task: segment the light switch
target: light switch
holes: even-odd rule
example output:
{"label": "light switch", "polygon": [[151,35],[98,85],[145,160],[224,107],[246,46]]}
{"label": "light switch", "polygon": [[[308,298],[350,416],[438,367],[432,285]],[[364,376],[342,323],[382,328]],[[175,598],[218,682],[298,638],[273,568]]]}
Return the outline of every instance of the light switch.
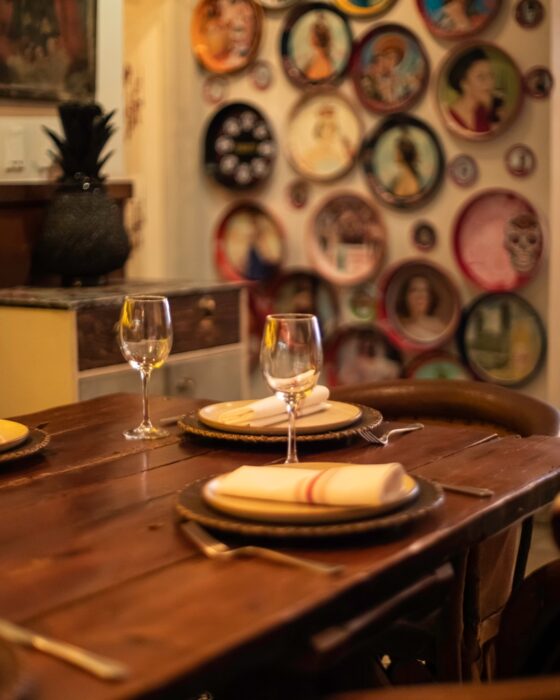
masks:
{"label": "light switch", "polygon": [[22,127],[10,127],[6,134],[4,160],[5,172],[21,172],[24,168],[25,162],[24,131]]}

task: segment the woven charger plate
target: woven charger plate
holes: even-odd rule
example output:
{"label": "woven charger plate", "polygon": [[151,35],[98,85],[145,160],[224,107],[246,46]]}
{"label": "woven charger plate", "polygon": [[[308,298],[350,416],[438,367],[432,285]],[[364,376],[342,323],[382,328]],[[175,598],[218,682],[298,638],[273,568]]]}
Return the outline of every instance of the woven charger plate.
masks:
{"label": "woven charger plate", "polygon": [[24,443],[23,443],[16,448],[0,453],[0,463],[9,462],[27,457],[38,452],[48,445],[50,441],[50,435],[43,431],[38,429],[30,429],[29,436]]}
{"label": "woven charger plate", "polygon": [[[287,435],[277,435],[251,434],[228,432],[210,428],[198,420],[197,412],[193,411],[178,421],[178,425],[185,433],[205,438],[247,443],[282,443],[287,441]],[[361,415],[353,425],[343,429],[310,434],[296,434],[297,442],[312,442],[330,440],[338,440],[357,435],[359,430],[368,427],[375,427],[383,421],[383,415],[375,409],[365,406],[355,404],[361,411]]]}

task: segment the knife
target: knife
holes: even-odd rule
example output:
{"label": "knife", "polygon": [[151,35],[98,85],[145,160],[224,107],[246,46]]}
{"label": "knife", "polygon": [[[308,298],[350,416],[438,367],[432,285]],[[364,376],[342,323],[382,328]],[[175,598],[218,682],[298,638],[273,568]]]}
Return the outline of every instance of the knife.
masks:
{"label": "knife", "polygon": [[129,670],[124,664],[88,651],[68,643],[55,640],[14,624],[4,619],[0,619],[0,638],[13,643],[27,646],[59,658],[95,675],[101,679],[115,681],[123,680],[128,676]]}

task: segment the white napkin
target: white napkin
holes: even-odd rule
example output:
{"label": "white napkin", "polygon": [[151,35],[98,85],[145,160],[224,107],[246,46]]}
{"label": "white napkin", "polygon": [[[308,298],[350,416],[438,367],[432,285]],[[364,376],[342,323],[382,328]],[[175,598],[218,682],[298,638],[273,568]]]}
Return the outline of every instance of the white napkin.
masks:
{"label": "white napkin", "polygon": [[[284,402],[275,395],[258,400],[237,408],[227,410],[221,413],[219,417],[220,422],[230,425],[247,425],[255,427],[269,425],[286,420],[286,407]],[[329,396],[329,390],[326,386],[317,385],[311,392],[300,404],[298,415],[305,415],[323,410],[328,407],[327,400]]]}
{"label": "white napkin", "polygon": [[289,502],[343,506],[377,506],[397,499],[406,494],[405,471],[400,463],[360,465],[340,463],[306,463],[306,467],[242,466],[218,479],[215,488],[216,493],[232,496]]}

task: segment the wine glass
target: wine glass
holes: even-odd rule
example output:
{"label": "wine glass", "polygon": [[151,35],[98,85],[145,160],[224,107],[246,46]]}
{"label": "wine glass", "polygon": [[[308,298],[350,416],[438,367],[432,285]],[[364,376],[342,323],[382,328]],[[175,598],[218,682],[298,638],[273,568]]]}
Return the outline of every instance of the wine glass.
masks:
{"label": "wine glass", "polygon": [[295,420],[300,401],[311,392],[318,380],[322,364],[322,348],[320,331],[317,318],[311,314],[292,313],[267,315],[261,346],[260,357],[261,367],[266,381],[280,399],[285,402],[288,415],[288,442],[286,463],[297,463]]}
{"label": "wine glass", "polygon": [[124,432],[126,439],[156,439],[170,435],[167,431],[153,426],[149,417],[148,398],[148,385],[152,370],[161,367],[170,353],[173,334],[168,300],[165,296],[145,295],[135,295],[125,297],[121,313],[119,327],[119,341],[122,354],[132,367],[140,372],[143,392],[143,419],[139,426]]}

